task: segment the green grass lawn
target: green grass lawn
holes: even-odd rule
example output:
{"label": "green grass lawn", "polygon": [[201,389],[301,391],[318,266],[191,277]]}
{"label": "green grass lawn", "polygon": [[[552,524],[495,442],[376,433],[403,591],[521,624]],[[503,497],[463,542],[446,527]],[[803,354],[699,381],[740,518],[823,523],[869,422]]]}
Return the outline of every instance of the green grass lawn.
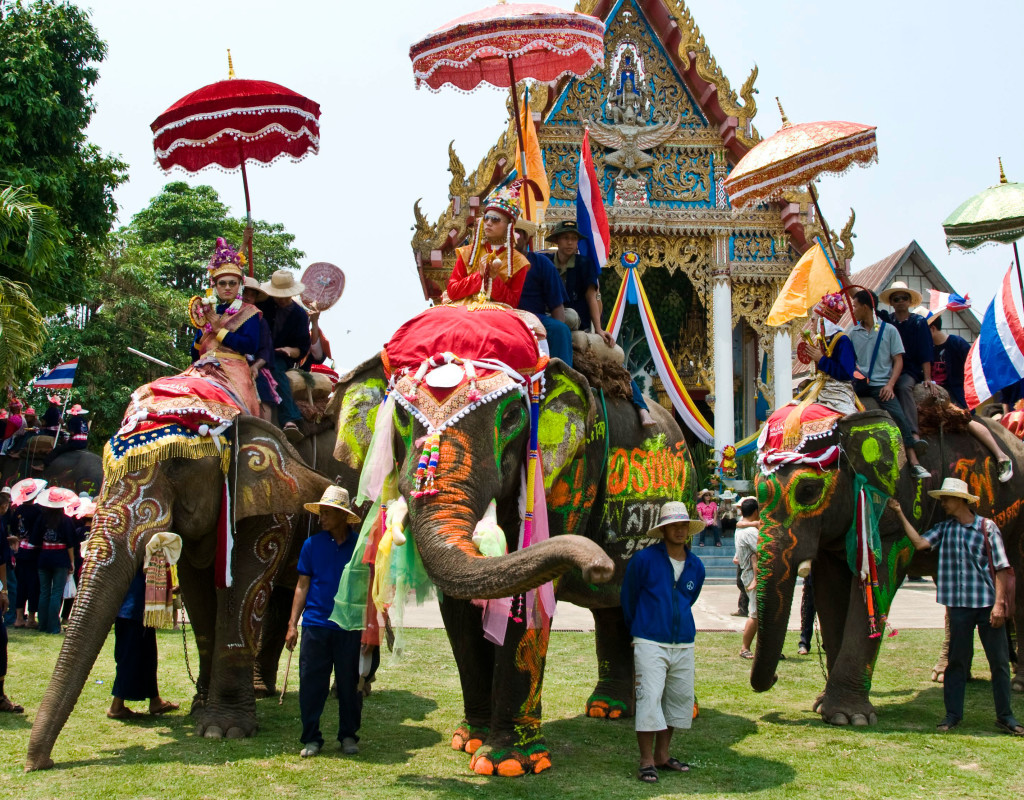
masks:
{"label": "green grass lawn", "polygon": [[[1024,742],[996,733],[988,679],[974,680],[968,688],[966,718],[959,732],[943,736],[932,733],[942,714],[941,687],[928,680],[939,642],[940,631],[906,631],[886,642],[873,689],[880,722],[873,728],[843,729],[826,726],[808,709],[824,682],[817,656],[795,657],[795,640],[791,635],[777,686],[767,694],[753,694],[747,682],[748,663],[738,658],[739,634],[699,634],[697,642],[697,685],[701,714],[691,731],[677,734],[673,754],[695,766],[691,774],[667,774],[653,787],[635,780],[637,752],[631,721],[611,722],[584,718],[581,710],[597,673],[592,634],[553,633],[544,693],[545,731],[555,767],[541,775],[515,779],[483,778],[468,772],[469,757],[449,749],[449,734],[462,717],[458,676],[443,631],[409,630],[403,661],[384,664],[365,708],[360,756],[344,757],[329,744],[318,759],[300,760],[296,657],[284,706],[276,698],[258,701],[261,729],[255,739],[213,742],[196,737],[185,711],[135,722],[117,722],[105,718],[114,673],[111,636],[54,751],[55,770],[22,774],[30,723],[56,659],[60,638],[12,629],[7,691],[29,710],[24,717],[0,714],[0,798],[243,798],[339,797],[366,798],[641,798],[691,794],[714,798],[1002,798],[1024,787],[1020,765]],[[186,673],[180,633],[162,632],[159,637],[161,694],[186,706],[192,689]],[[322,726],[329,740],[336,729],[336,709],[329,706]],[[986,664],[980,648],[976,656],[976,673]]]}

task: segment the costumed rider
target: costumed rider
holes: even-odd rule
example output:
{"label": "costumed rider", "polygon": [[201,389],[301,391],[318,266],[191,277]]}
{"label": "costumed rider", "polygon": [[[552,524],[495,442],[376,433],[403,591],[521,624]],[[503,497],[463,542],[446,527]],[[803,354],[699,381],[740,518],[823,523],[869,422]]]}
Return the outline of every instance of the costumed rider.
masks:
{"label": "costumed rider", "polygon": [[242,301],[241,292],[244,275],[245,257],[230,247],[222,237],[217,237],[217,246],[208,266],[210,288],[205,298],[193,297],[189,306],[191,322],[197,329],[191,352],[195,371],[212,380],[227,392],[244,413],[259,417],[260,409],[259,399],[248,360],[255,357],[260,343],[259,309]]}
{"label": "costumed rider", "polygon": [[466,303],[493,301],[517,307],[530,264],[529,259],[513,247],[513,225],[520,216],[520,182],[516,181],[508,186],[499,188],[486,201],[482,218],[469,245],[456,248],[457,259],[442,298],[444,303]]}
{"label": "costumed rider", "polygon": [[815,363],[816,374],[808,393],[809,401],[824,405],[844,415],[854,413],[860,409],[853,386],[856,368],[856,353],[852,342],[839,323],[847,308],[843,295],[837,292],[824,295],[814,307],[814,330],[798,347],[798,358],[805,363]]}
{"label": "costumed rider", "polygon": [[[48,465],[61,455],[68,452],[86,449],[88,440],[89,427],[85,417],[89,412],[77,403],[68,411],[69,418],[67,422],[67,428],[70,438],[65,442],[55,447],[44,459],[44,463]],[[41,465],[35,465],[33,469],[41,469]]]}

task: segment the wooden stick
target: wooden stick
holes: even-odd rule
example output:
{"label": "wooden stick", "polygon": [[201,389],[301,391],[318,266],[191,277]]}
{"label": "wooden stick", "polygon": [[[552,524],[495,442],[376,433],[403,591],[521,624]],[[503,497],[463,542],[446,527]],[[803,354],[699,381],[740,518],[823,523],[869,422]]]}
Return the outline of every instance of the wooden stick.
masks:
{"label": "wooden stick", "polygon": [[291,663],[294,650],[292,648],[289,653],[282,689],[279,699],[279,705],[283,705],[283,702],[286,692]]}

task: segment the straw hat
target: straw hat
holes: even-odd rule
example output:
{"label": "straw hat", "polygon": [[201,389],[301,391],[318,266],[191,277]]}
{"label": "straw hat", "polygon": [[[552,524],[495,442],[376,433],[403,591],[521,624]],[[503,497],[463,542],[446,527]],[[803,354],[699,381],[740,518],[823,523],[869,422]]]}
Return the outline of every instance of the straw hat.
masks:
{"label": "straw hat", "polygon": [[979,496],[971,494],[968,490],[968,486],[966,482],[955,478],[948,477],[943,480],[942,486],[938,489],[928,491],[929,496],[937,499],[945,496],[961,498],[972,504],[977,504],[979,501]]}
{"label": "straw hat", "polygon": [[47,508],[64,509],[74,501],[80,500],[72,491],[61,487],[52,487],[37,495],[34,503]]}
{"label": "straw hat", "polygon": [[652,538],[662,538],[665,533],[659,529],[673,523],[684,523],[688,525],[688,531],[691,535],[704,529],[707,525],[701,520],[690,519],[685,502],[670,501],[665,503],[661,509],[658,524],[649,530],[647,535]]}
{"label": "straw hat", "polygon": [[246,276],[243,280],[243,289],[251,289],[257,291],[257,303],[267,299],[267,295],[263,290],[259,281],[252,277]]}
{"label": "straw hat", "polygon": [[304,284],[296,280],[292,272],[286,269],[282,269],[274,272],[271,277],[270,281],[265,282],[260,285],[260,290],[271,297],[291,297],[301,294],[306,288]]}
{"label": "straw hat", "polygon": [[730,502],[737,501],[737,496],[731,489],[727,489],[720,494],[720,499]]}
{"label": "straw hat", "polygon": [[934,312],[922,305],[912,308],[911,313],[921,316],[930,325],[944,313],[948,309],[944,308]]}
{"label": "straw hat", "polygon": [[922,295],[914,290],[910,289],[904,281],[894,281],[893,284],[879,295],[879,301],[891,306],[890,298],[892,294],[908,294],[910,297],[910,306],[916,306],[922,304]]}
{"label": "straw hat", "polygon": [[707,488],[701,489],[697,496],[702,497],[706,494],[710,494],[714,497],[714,493],[711,489]]}
{"label": "straw hat", "polygon": [[326,488],[319,502],[305,504],[304,508],[311,513],[319,515],[321,506],[326,506],[339,509],[347,513],[350,522],[358,523],[362,520],[350,507],[350,498],[347,490],[332,484]]}

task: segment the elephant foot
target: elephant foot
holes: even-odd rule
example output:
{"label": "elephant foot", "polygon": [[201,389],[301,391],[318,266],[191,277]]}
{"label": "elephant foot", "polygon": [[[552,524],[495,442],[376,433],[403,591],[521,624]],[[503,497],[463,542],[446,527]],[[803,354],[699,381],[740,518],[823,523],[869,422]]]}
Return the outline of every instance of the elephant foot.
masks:
{"label": "elephant foot", "polygon": [[628,718],[634,716],[634,710],[629,702],[594,692],[586,703],[586,715],[593,718],[614,719]]}
{"label": "elephant foot", "polygon": [[517,777],[528,774],[537,774],[551,767],[550,754],[543,738],[535,728],[529,734],[510,734],[498,737],[492,736],[473,755],[470,765],[474,773],[482,775],[496,775],[504,777]]}
{"label": "elephant foot", "polygon": [[30,758],[25,763],[24,772],[29,772],[39,770],[44,770],[53,768],[55,763],[50,756]]}
{"label": "elephant foot", "polygon": [[451,746],[453,750],[461,751],[471,755],[475,754],[477,750],[481,747],[489,732],[489,727],[485,726],[472,725],[465,721],[456,730],[452,735]]}
{"label": "elephant foot", "polygon": [[826,693],[822,693],[815,701],[812,710],[820,714],[824,722],[837,726],[851,725],[855,727],[873,725],[877,723],[877,715],[871,703],[865,699],[861,699],[850,701],[833,701]]}
{"label": "elephant foot", "polygon": [[225,738],[234,739],[254,736],[259,727],[254,713],[231,711],[204,710],[198,714],[198,721],[195,729],[196,735],[211,739],[220,739]]}
{"label": "elephant foot", "polygon": [[198,716],[201,712],[205,710],[208,700],[208,695],[202,693],[198,693],[193,696],[189,714],[192,716]]}

